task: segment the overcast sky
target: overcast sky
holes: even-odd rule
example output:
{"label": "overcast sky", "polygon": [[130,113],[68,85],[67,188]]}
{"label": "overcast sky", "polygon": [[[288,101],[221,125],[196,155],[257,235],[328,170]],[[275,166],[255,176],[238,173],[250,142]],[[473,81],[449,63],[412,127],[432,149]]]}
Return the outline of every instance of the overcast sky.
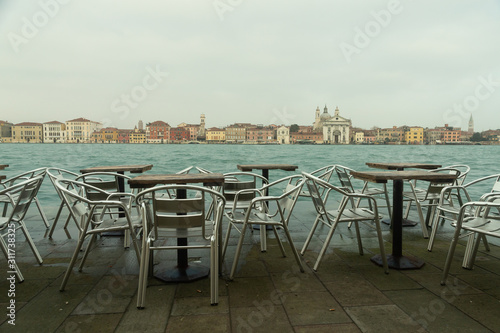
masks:
{"label": "overcast sky", "polygon": [[500,128],[500,0],[403,0],[399,1],[297,0],[98,0],[0,0],[0,119],[16,123],[27,121],[45,122],[55,120],[63,122],[80,116],[102,122],[106,126],[133,128],[140,119],[145,123],[161,119],[176,127],[180,122],[199,123],[199,115],[205,113],[207,127],[228,125],[235,122],[249,122],[258,124],[312,125],[317,105],[322,111],[326,103],[331,114],[338,105],[341,116],[351,119],[353,126],[364,128],[408,125],[434,128],[446,124],[466,129],[469,117],[473,116],[476,131]]}

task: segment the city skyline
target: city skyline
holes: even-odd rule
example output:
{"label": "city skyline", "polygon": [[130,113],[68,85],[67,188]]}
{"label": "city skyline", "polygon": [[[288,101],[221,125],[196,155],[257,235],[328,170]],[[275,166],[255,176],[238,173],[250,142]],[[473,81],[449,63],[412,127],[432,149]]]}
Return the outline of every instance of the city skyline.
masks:
{"label": "city skyline", "polygon": [[410,125],[430,128],[447,124],[465,129],[472,114],[477,132],[500,128],[500,67],[496,58],[500,47],[491,37],[500,27],[500,3],[493,1],[474,2],[470,1],[372,1],[362,5],[345,1],[272,1],[212,0],[204,2],[159,2],[148,0],[142,2],[38,0],[21,2],[0,1],[0,27],[4,38],[0,39],[0,86],[3,93],[0,99],[0,119],[15,123],[26,121],[43,122],[85,117],[116,128],[133,128],[138,119],[150,121],[163,120],[174,126],[182,122],[196,123],[201,112],[207,114],[207,126],[221,127],[236,122],[250,122],[260,124],[311,125],[316,107],[327,105],[331,111],[337,106],[345,117],[352,119],[354,127],[365,128]]}

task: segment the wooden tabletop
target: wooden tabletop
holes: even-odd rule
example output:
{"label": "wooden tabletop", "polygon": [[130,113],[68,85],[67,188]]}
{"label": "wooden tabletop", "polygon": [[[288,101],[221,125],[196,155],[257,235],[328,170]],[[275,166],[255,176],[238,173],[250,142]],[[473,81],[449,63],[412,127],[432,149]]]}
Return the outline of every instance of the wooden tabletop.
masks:
{"label": "wooden tabletop", "polygon": [[251,165],[237,165],[237,168],[242,171],[251,171],[254,169],[266,170],[277,169],[288,171],[293,171],[297,169],[298,167],[297,165],[283,164],[255,164]]}
{"label": "wooden tabletop", "polygon": [[6,179],[6,176],[4,175],[0,175],[0,180],[2,180]]}
{"label": "wooden tabletop", "polygon": [[409,163],[411,162],[403,163],[375,163],[368,162],[366,165],[373,168],[383,169],[390,170],[400,170],[408,168],[429,169],[436,169],[441,167],[442,166],[437,164],[421,163]]}
{"label": "wooden tabletop", "polygon": [[141,173],[145,171],[151,170],[153,166],[152,164],[147,164],[149,165],[130,165],[108,166],[100,166],[88,168],[80,170],[81,173],[100,172],[122,172]]}
{"label": "wooden tabletop", "polygon": [[351,171],[350,173],[354,178],[377,183],[385,183],[389,180],[408,180],[413,179],[430,181],[439,182],[451,182],[456,179],[457,175],[453,174],[417,170],[413,171],[380,171],[376,172],[368,171]]}
{"label": "wooden tabletop", "polygon": [[0,170],[2,170],[10,166],[8,165],[0,165]]}
{"label": "wooden tabletop", "polygon": [[222,185],[224,182],[224,175],[220,173],[210,173],[206,174],[202,173],[196,174],[155,174],[141,175],[128,180],[128,182],[131,188],[136,188],[149,187],[160,184],[179,184],[198,183],[202,183],[209,186]]}

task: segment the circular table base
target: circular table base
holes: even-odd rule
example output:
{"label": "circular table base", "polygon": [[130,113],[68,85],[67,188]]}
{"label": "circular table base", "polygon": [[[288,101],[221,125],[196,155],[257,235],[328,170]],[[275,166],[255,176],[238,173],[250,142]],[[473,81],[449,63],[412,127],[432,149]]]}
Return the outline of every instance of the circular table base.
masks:
{"label": "circular table base", "polygon": [[[400,270],[411,269],[420,269],[425,263],[421,260],[415,257],[410,256],[406,256],[396,257],[392,255],[386,255],[389,268]],[[383,266],[382,259],[381,255],[379,254],[372,257],[370,260],[380,266]]]}
{"label": "circular table base", "polygon": [[154,272],[154,277],[166,282],[189,282],[201,279],[207,277],[209,274],[210,268],[199,264],[191,263],[185,268],[179,268],[178,266],[174,266],[166,264],[161,264],[155,265]]}

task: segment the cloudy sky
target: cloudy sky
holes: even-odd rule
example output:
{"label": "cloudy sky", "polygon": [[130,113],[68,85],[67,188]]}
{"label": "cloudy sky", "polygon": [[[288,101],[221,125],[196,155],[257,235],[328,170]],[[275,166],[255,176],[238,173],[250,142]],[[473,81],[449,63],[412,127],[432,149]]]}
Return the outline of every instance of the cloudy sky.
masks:
{"label": "cloudy sky", "polygon": [[105,126],[133,128],[140,118],[145,122],[164,120],[174,127],[182,122],[198,123],[200,114],[205,113],[208,127],[228,125],[235,122],[249,122],[259,124],[313,124],[316,107],[328,106],[331,114],[337,105],[341,115],[352,120],[353,126],[365,128],[410,125],[429,127],[448,125],[466,128],[470,115],[474,118],[476,131],[500,128],[500,0],[400,0],[369,1],[333,0],[140,0],[0,0],[0,119],[16,123],[26,121],[64,121],[79,117],[103,122]]}

